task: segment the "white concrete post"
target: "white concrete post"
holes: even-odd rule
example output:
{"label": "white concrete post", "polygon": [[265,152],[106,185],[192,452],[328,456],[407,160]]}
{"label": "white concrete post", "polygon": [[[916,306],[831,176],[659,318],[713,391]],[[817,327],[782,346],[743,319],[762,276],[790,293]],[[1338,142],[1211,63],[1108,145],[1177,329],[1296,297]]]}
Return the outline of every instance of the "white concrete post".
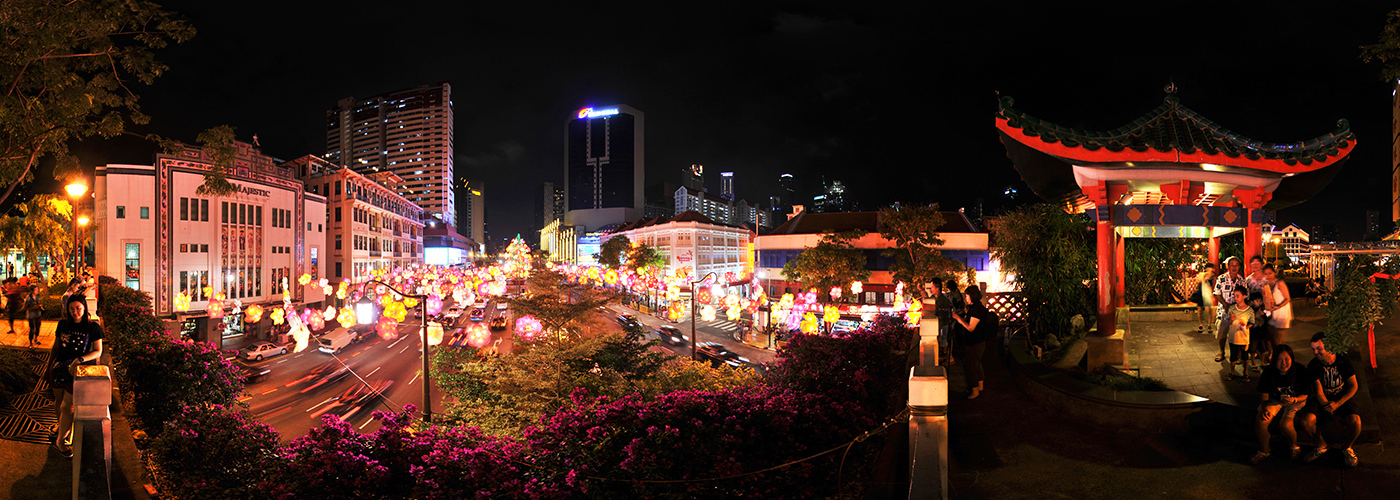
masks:
{"label": "white concrete post", "polygon": [[947,412],[948,398],[948,384],[945,367],[924,365],[912,367],[909,382],[909,403],[911,414],[909,425],[909,452],[910,482],[909,499],[948,499],[948,461],[949,457]]}
{"label": "white concrete post", "polygon": [[110,499],[111,495],[110,480],[111,448],[111,418],[109,408],[111,403],[112,385],[109,367],[104,365],[79,365],[74,379],[73,394],[75,416],[73,423],[72,496],[74,500],[91,498]]}
{"label": "white concrete post", "polygon": [[940,355],[938,337],[940,325],[936,317],[933,313],[935,305],[935,300],[931,298],[922,299],[924,313],[921,318],[919,327],[920,345],[920,366],[937,366]]}

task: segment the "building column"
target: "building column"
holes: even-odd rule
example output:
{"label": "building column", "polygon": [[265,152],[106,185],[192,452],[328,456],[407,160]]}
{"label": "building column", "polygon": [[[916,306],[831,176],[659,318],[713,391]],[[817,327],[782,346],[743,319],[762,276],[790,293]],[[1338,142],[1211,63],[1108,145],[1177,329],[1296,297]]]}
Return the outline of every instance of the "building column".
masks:
{"label": "building column", "polygon": [[1256,210],[1260,210],[1271,197],[1271,193],[1266,191],[1261,187],[1250,189],[1237,189],[1233,191],[1233,195],[1239,203],[1240,207],[1244,209],[1247,222],[1244,237],[1243,261],[1245,272],[1249,271],[1248,264],[1252,258],[1257,256],[1262,258],[1262,220],[1256,220],[1254,215]]}
{"label": "building column", "polygon": [[1221,267],[1220,256],[1220,237],[1216,236],[1208,237],[1208,247],[1207,254],[1208,262],[1217,265],[1217,273],[1223,273],[1224,269]]}
{"label": "building column", "polygon": [[1126,238],[1113,231],[1114,235],[1114,287],[1115,307],[1122,307],[1126,306],[1125,282],[1126,266],[1125,258],[1126,246]]}
{"label": "building column", "polygon": [[1116,268],[1114,243],[1115,237],[1112,223],[1108,216],[1109,206],[1099,206],[1096,226],[1098,279],[1097,321],[1099,335],[1104,336],[1112,335],[1116,328],[1116,300],[1114,293],[1116,288],[1114,272]]}

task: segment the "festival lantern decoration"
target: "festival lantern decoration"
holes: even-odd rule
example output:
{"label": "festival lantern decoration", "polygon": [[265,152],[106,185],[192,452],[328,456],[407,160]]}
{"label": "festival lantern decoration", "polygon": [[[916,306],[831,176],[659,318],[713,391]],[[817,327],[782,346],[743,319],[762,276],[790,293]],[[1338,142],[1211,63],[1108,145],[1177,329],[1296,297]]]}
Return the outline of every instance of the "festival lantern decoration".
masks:
{"label": "festival lantern decoration", "polygon": [[244,312],[245,318],[245,322],[250,323],[257,323],[261,321],[264,310],[258,305],[254,304],[249,306]]}
{"label": "festival lantern decoration", "polygon": [[328,279],[322,278],[319,283],[321,287],[324,294],[329,295],[333,293],[334,289],[329,283]]}
{"label": "festival lantern decoration", "polygon": [[479,323],[474,323],[467,327],[466,332],[467,338],[466,340],[469,345],[479,348],[489,344],[491,336],[489,330],[483,325]]}
{"label": "festival lantern decoration", "polygon": [[829,292],[830,297],[834,301],[839,300],[843,293],[842,287],[837,286],[831,288]]}
{"label": "festival lantern decoration", "polygon": [[311,275],[308,273],[303,273],[298,279],[298,283],[303,286],[308,285],[311,281]]}
{"label": "festival lantern decoration", "polygon": [[391,302],[384,308],[383,315],[393,319],[396,322],[403,322],[405,319],[407,314],[407,310],[404,303],[400,302]]}
{"label": "festival lantern decoration", "polygon": [[385,316],[381,316],[376,324],[376,330],[382,339],[390,341],[397,339],[398,333],[397,323],[392,318]]}
{"label": "festival lantern decoration", "polygon": [[817,317],[812,313],[807,311],[801,318],[799,328],[802,333],[814,333],[817,328]]}
{"label": "festival lantern decoration", "polygon": [[858,295],[862,293],[863,289],[863,283],[860,281],[853,281],[850,287],[851,291],[853,295]]}
{"label": "festival lantern decoration", "polygon": [[696,297],[697,302],[704,304],[709,304],[712,300],[712,293],[710,289],[706,288],[698,288],[696,291],[697,294]]}
{"label": "festival lantern decoration", "polygon": [[324,329],[325,325],[324,315],[319,312],[308,309],[307,311],[313,313],[308,315],[309,321],[307,321],[308,327],[312,330],[318,331]]}
{"label": "festival lantern decoration", "polygon": [[340,309],[339,313],[337,317],[340,324],[347,327],[352,326],[356,324],[356,315],[353,308],[347,306]]}
{"label": "festival lantern decoration", "polygon": [[213,291],[212,287],[208,286],[204,286],[202,290],[203,292],[203,296],[208,297],[213,295]]}
{"label": "festival lantern decoration", "polygon": [[444,335],[444,330],[441,324],[437,322],[429,322],[427,329],[428,341],[430,346],[441,345]]}
{"label": "festival lantern decoration", "polygon": [[679,287],[675,285],[671,285],[666,288],[666,300],[673,302],[679,300]]}
{"label": "festival lantern decoration", "polygon": [[542,325],[535,317],[528,315],[517,318],[515,332],[521,338],[527,340],[532,340],[536,338],[542,333],[543,329]]}
{"label": "festival lantern decoration", "polygon": [[840,316],[839,309],[835,306],[828,306],[825,310],[822,318],[825,322],[829,323],[833,323],[839,320]]}
{"label": "festival lantern decoration", "polygon": [[209,304],[206,309],[211,319],[220,319],[224,317],[224,311],[222,307],[219,302],[215,301]]}
{"label": "festival lantern decoration", "polygon": [[701,307],[700,314],[700,319],[704,321],[712,321],[715,319],[716,311],[715,306],[707,304]]}
{"label": "festival lantern decoration", "polygon": [[348,295],[348,288],[349,280],[345,281],[341,281],[336,291],[335,295],[337,299],[343,300],[347,299]]}
{"label": "festival lantern decoration", "polygon": [[222,303],[226,300],[226,296],[224,292],[220,292],[214,295],[214,301]]}
{"label": "festival lantern decoration", "polygon": [[443,308],[443,300],[439,297],[435,295],[430,295],[427,300],[426,309],[427,307],[427,313],[434,316],[440,314]]}
{"label": "festival lantern decoration", "polygon": [[417,307],[419,303],[418,299],[411,297],[405,297],[403,300],[403,306],[406,308],[410,308]]}
{"label": "festival lantern decoration", "polygon": [[270,317],[272,320],[274,325],[282,325],[285,321],[285,313],[284,309],[279,307],[280,308],[274,308],[271,310]]}
{"label": "festival lantern decoration", "polygon": [[322,314],[324,321],[334,321],[338,313],[338,309],[332,305],[327,307],[327,308]]}
{"label": "festival lantern decoration", "polygon": [[878,314],[879,311],[877,306],[873,305],[865,305],[860,307],[862,321],[867,322],[873,321]]}
{"label": "festival lantern decoration", "polygon": [[922,305],[920,301],[911,300],[909,303],[909,308],[906,314],[906,319],[909,326],[917,326],[921,320],[922,314]]}
{"label": "festival lantern decoration", "polygon": [[176,309],[181,311],[188,310],[191,302],[191,298],[190,295],[184,292],[179,292],[174,298],[174,305]]}

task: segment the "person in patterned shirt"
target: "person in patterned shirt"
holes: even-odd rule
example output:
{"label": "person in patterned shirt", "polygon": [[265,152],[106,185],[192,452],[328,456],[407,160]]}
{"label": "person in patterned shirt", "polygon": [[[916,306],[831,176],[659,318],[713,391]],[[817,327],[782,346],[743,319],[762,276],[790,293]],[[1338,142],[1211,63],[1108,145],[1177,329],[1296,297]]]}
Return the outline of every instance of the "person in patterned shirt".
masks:
{"label": "person in patterned shirt", "polygon": [[1236,257],[1229,257],[1225,261],[1226,272],[1220,275],[1216,280],[1214,291],[1214,301],[1217,311],[1217,332],[1219,348],[1219,354],[1214,360],[1221,363],[1226,357],[1227,334],[1226,336],[1228,311],[1235,301],[1234,290],[1238,288],[1244,290],[1248,288],[1245,278],[1240,274],[1241,268],[1241,261]]}

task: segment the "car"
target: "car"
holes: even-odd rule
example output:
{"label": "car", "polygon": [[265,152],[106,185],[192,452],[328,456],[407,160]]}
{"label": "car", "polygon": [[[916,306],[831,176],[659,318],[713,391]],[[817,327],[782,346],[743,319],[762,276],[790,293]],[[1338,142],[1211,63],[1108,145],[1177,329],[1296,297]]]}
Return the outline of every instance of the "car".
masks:
{"label": "car", "polygon": [[625,328],[641,328],[642,326],[635,316],[625,313],[624,313],[617,316],[615,319],[618,323]]}
{"label": "car", "polygon": [[508,304],[506,302],[502,301],[498,301],[496,305],[496,309],[499,310],[505,310],[508,308]]}
{"label": "car", "polygon": [[497,331],[501,331],[506,329],[506,318],[503,316],[497,316],[491,320],[489,326],[490,330]]}
{"label": "car", "polygon": [[683,346],[689,345],[689,339],[676,327],[668,325],[663,325],[658,328],[656,332],[661,341],[665,342],[672,345]]}
{"label": "car", "polygon": [[239,373],[245,384],[250,384],[262,379],[265,375],[269,374],[271,370],[267,368],[251,366],[245,366],[239,365]]}
{"label": "car", "polygon": [[463,311],[460,307],[456,306],[452,306],[445,311],[441,314],[446,318],[453,319],[460,317]]}
{"label": "car", "polygon": [[707,361],[713,366],[718,367],[722,365],[727,365],[736,368],[747,367],[751,363],[748,359],[730,351],[724,345],[714,342],[701,342],[696,344],[696,352],[698,357]]}
{"label": "car", "polygon": [[474,308],[469,314],[469,319],[472,321],[482,321],[485,317],[485,310],[481,308]]}
{"label": "car", "polygon": [[267,357],[275,355],[283,355],[288,352],[285,346],[278,345],[265,341],[258,341],[239,349],[239,356],[246,360],[255,361],[260,361]]}

